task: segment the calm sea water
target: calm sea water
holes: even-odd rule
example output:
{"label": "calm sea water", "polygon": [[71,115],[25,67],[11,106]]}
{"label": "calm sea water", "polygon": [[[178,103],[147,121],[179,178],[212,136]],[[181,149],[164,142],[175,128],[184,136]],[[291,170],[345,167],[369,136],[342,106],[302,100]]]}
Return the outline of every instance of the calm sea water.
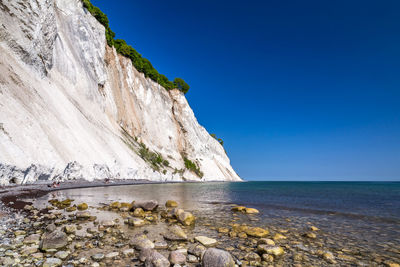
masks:
{"label": "calm sea water", "polygon": [[53,197],[78,199],[94,206],[115,201],[149,200],[154,199],[162,203],[169,199],[177,200],[183,208],[197,212],[196,216],[223,223],[224,219],[229,217],[231,204],[238,204],[256,208],[261,211],[256,224],[266,227],[274,226],[303,232],[311,223],[330,235],[330,242],[336,246],[356,246],[365,251],[378,251],[383,254],[394,254],[389,250],[400,246],[400,182],[244,182],[242,183],[189,183],[132,185],[77,189],[59,191],[53,195],[48,195],[39,200],[38,204],[46,205],[47,199]]}

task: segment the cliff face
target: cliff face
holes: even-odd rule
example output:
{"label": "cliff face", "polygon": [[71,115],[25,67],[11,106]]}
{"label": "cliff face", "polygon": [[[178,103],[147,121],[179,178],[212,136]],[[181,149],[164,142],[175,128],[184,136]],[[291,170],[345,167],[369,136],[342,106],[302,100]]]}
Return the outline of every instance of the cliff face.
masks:
{"label": "cliff face", "polygon": [[[130,60],[117,54],[115,50],[106,45],[104,27],[83,8],[80,0],[0,0],[0,184],[7,184],[11,182],[24,183],[42,179],[102,179],[107,178],[164,180],[240,180],[231,166],[223,148],[197,121],[183,94],[177,90],[168,91],[138,72],[132,65]],[[196,163],[204,176],[185,168],[184,157]]]}

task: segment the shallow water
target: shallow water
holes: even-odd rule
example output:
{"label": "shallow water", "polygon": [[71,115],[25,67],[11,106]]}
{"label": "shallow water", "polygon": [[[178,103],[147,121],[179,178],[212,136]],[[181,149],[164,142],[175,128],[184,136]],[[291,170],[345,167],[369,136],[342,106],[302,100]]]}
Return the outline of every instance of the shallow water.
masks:
{"label": "shallow water", "polygon": [[[85,202],[93,206],[98,206],[102,203],[108,204],[114,201],[127,202],[154,199],[163,204],[168,198],[178,201],[183,209],[192,211],[203,225],[224,226],[230,224],[235,217],[238,222],[265,227],[274,231],[284,229],[297,236],[307,231],[310,224],[320,228],[322,233],[319,237],[326,248],[339,251],[349,251],[359,259],[368,262],[374,258],[382,256],[391,259],[399,260],[400,236],[400,183],[344,182],[247,182],[243,183],[189,183],[130,185],[66,190],[57,192],[44,196],[36,201],[34,205],[43,207],[47,205],[47,200],[51,198],[69,198]],[[260,210],[260,215],[256,216],[241,215],[237,216],[230,211],[231,204],[238,204],[256,208]],[[111,214],[96,212],[99,218],[107,218]],[[218,234],[214,231],[207,234],[218,238]]]}

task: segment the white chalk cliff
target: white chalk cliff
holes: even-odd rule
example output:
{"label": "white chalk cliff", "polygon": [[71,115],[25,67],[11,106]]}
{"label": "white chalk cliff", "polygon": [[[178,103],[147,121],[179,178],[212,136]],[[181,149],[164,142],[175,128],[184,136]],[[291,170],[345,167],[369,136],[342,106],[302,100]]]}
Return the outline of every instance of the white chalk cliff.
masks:
{"label": "white chalk cliff", "polygon": [[[114,48],[107,46],[104,27],[83,7],[80,0],[0,0],[0,184],[19,183],[29,183],[37,180],[58,179],[142,179],[166,181],[194,180],[199,181],[221,180],[228,181],[241,180],[233,169],[223,148],[197,121],[183,94],[177,90],[168,91],[136,70],[129,59],[117,54]],[[142,142],[149,150],[159,154],[170,164],[153,165],[139,155]],[[204,174],[202,177],[184,167],[184,156],[196,163]]]}

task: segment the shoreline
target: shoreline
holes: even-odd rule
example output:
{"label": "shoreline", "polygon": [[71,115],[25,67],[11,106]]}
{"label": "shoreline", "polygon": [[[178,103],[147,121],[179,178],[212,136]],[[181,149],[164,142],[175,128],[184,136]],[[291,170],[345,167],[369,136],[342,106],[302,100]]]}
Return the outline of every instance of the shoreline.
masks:
{"label": "shoreline", "polygon": [[23,210],[24,205],[32,204],[31,203],[23,199],[32,198],[38,198],[52,192],[64,190],[89,188],[114,186],[131,185],[160,184],[190,183],[208,183],[229,182],[227,181],[208,181],[204,182],[196,181],[155,181],[143,179],[134,180],[114,179],[107,182],[100,180],[89,181],[85,180],[71,180],[63,182],[56,188],[47,187],[52,183],[49,181],[45,182],[22,185],[4,186],[0,187],[0,216],[10,211],[9,209]]}

